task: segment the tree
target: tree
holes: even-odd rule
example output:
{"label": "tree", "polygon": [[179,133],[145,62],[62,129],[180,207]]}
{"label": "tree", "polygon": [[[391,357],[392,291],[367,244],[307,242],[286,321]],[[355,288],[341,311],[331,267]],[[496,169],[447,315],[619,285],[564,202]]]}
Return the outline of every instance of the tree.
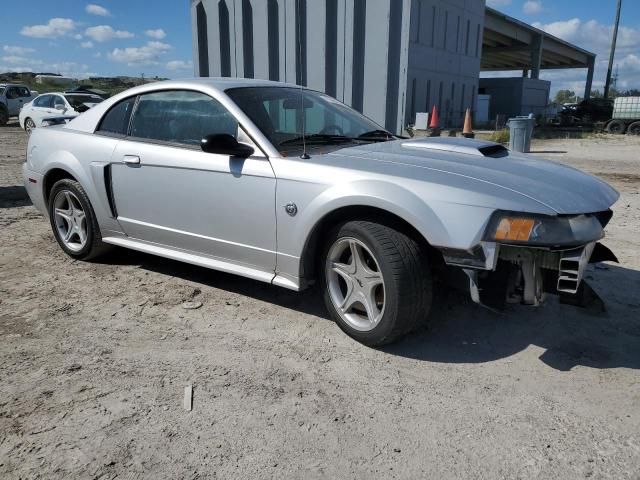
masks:
{"label": "tree", "polygon": [[561,104],[574,102],[575,100],[576,95],[574,91],[568,90],[559,90],[556,94],[554,99],[555,103]]}

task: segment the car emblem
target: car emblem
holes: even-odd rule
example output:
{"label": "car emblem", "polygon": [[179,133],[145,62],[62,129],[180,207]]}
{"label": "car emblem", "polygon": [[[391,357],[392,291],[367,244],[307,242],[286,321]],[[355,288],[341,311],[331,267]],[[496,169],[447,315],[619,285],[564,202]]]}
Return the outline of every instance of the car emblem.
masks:
{"label": "car emblem", "polygon": [[288,202],[284,207],[287,214],[293,217],[294,216],[297,214],[298,209],[295,203],[291,202]]}

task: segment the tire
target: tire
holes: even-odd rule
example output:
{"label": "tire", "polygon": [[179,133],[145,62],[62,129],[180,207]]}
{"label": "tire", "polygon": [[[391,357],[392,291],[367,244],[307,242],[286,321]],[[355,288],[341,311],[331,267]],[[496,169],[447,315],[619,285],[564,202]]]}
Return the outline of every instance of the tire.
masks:
{"label": "tire", "polygon": [[[431,272],[427,254],[418,243],[402,232],[389,226],[368,221],[351,221],[338,226],[330,233],[321,256],[320,281],[325,303],[329,313],[343,331],[356,340],[368,346],[376,347],[391,343],[426,322],[432,304],[433,286]],[[360,261],[354,261],[354,254]]]}
{"label": "tire", "polygon": [[627,134],[630,135],[640,135],[640,121],[637,121],[630,124],[627,129]]}
{"label": "tire", "polygon": [[[50,192],[48,208],[51,226],[55,237],[62,250],[72,258],[82,260],[89,260],[98,256],[105,252],[108,248],[103,242],[95,214],[85,191],[77,181],[69,179],[61,179],[54,184]],[[69,240],[65,240],[65,233],[68,233]],[[68,205],[70,201],[74,208]],[[80,215],[79,210],[85,215]],[[84,234],[81,233],[84,227]]]}
{"label": "tire", "polygon": [[0,103],[0,126],[4,126],[8,123],[9,117],[7,107],[3,104]]}
{"label": "tire", "polygon": [[26,118],[24,123],[25,127],[24,128],[28,135],[30,135],[36,126],[34,122],[31,118]]}
{"label": "tire", "polygon": [[606,129],[606,131],[611,134],[622,134],[625,132],[626,126],[625,122],[621,120],[612,120],[607,124]]}

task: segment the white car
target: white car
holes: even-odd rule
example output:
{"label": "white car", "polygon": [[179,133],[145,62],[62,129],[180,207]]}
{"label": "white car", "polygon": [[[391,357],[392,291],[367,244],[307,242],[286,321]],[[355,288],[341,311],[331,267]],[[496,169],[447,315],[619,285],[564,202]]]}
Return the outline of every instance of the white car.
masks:
{"label": "white car", "polygon": [[73,118],[99,103],[103,101],[101,97],[93,94],[71,93],[62,93],[55,92],[40,95],[30,102],[24,105],[19,114],[19,118],[20,126],[25,129],[29,135],[34,128],[46,125],[46,120],[55,117],[64,117]]}

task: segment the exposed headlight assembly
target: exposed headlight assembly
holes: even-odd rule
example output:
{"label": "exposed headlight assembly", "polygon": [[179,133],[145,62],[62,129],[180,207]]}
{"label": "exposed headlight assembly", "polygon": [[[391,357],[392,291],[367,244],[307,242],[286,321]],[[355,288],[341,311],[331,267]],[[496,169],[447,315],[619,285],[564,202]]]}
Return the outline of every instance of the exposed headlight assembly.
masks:
{"label": "exposed headlight assembly", "polygon": [[581,245],[601,239],[604,235],[603,227],[601,221],[596,214],[566,215],[558,216],[532,215],[513,212],[496,211],[492,217],[488,225],[485,235],[484,240],[516,245],[521,244],[549,247],[560,247]]}

